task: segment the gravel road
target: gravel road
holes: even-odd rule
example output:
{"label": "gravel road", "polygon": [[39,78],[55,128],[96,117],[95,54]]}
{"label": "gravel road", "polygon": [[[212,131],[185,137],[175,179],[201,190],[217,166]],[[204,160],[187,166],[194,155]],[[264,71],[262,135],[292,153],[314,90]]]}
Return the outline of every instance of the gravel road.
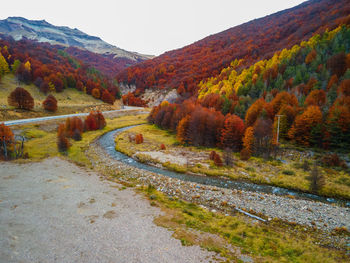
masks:
{"label": "gravel road", "polygon": [[[41,117],[35,118],[21,119],[6,121],[3,123],[8,126],[15,125],[19,125],[31,123],[35,122],[39,122],[57,119],[59,119],[71,117],[77,117],[86,116],[90,114],[88,113],[78,113],[74,114],[61,115],[51,116]],[[101,112],[105,115],[116,113],[120,113],[134,111],[139,110],[144,110],[144,108],[142,107],[126,106],[125,105],[123,109],[107,111]]]}
{"label": "gravel road", "polygon": [[148,201],[137,195],[130,189],[122,189],[121,185],[101,179],[96,173],[84,170],[66,161],[56,158],[51,158],[39,163],[20,164],[0,162],[0,262],[140,262],[206,262],[213,261],[214,254],[203,250],[197,246],[184,247],[179,240],[172,237],[172,232],[157,226],[153,223],[154,217],[160,214],[159,209],[150,206]]}

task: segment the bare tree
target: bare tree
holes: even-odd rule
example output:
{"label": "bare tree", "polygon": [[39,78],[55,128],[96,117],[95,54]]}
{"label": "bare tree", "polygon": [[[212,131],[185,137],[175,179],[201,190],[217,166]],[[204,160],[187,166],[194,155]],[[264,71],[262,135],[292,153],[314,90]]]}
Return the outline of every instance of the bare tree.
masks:
{"label": "bare tree", "polygon": [[308,179],[309,179],[310,183],[310,188],[313,193],[318,193],[322,188],[325,184],[325,179],[324,177],[319,170],[317,165],[316,162],[315,162],[310,175]]}
{"label": "bare tree", "polygon": [[230,148],[225,148],[223,154],[224,164],[227,166],[232,166],[233,162],[232,153]]}

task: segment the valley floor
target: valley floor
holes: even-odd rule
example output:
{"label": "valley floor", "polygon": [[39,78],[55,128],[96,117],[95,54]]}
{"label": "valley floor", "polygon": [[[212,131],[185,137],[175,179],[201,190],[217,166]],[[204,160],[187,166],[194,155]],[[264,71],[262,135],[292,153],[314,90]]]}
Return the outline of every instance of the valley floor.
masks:
{"label": "valley floor", "polygon": [[6,163],[0,163],[0,262],[204,262],[213,261],[215,253],[202,250],[197,246],[182,246],[180,241],[172,237],[172,233],[164,228],[156,226],[153,222],[154,217],[161,214],[160,209],[150,206],[149,202],[133,191],[113,182],[102,180],[98,173],[87,171],[59,158],[51,158],[44,161],[24,164]]}

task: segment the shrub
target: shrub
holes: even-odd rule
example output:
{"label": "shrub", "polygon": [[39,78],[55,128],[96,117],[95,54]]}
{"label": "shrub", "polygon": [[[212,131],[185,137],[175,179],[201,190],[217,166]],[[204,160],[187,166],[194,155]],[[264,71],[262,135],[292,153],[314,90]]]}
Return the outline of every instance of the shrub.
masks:
{"label": "shrub", "polygon": [[143,135],[141,134],[137,134],[135,137],[135,142],[136,144],[140,144],[143,143],[144,139],[143,141]]}
{"label": "shrub", "polygon": [[165,150],[166,148],[164,144],[161,144],[160,147],[161,150]]}
{"label": "shrub", "polygon": [[80,130],[79,129],[75,129],[72,137],[75,141],[80,141],[82,138],[82,134]]}
{"label": "shrub", "polygon": [[61,152],[65,152],[69,149],[70,145],[70,144],[66,136],[66,128],[64,124],[60,124],[58,128],[57,141],[58,150]]}
{"label": "shrub", "polygon": [[233,162],[232,153],[230,149],[231,148],[225,148],[223,153],[223,157],[225,165],[228,166],[232,166]]}
{"label": "shrub", "polygon": [[96,111],[94,112],[90,112],[90,113],[85,120],[85,130],[90,131],[101,129],[102,129],[106,126],[106,122],[104,117],[102,113],[100,111]]}
{"label": "shrub", "polygon": [[44,109],[48,111],[55,112],[57,109],[57,102],[56,98],[52,95],[48,95],[46,99],[44,100],[43,105]]}
{"label": "shrub", "polygon": [[217,153],[214,151],[213,150],[210,154],[209,158],[210,160],[214,160],[214,158]]}
{"label": "shrub", "polygon": [[65,129],[65,133],[67,137],[73,138],[73,135],[78,132],[81,134],[79,135],[81,135],[84,129],[84,126],[82,120],[78,117],[73,117],[71,118],[67,118],[66,120]]}
{"label": "shrub", "polygon": [[100,97],[100,90],[98,88],[94,88],[91,93],[94,98],[99,99]]}
{"label": "shrub", "polygon": [[240,158],[241,160],[245,160],[245,161],[250,159],[251,155],[251,151],[247,148],[245,148],[241,150],[240,154]]}
{"label": "shrub", "polygon": [[313,169],[311,170],[311,174],[308,178],[308,179],[310,182],[310,190],[314,193],[318,193],[323,186],[324,186],[325,182],[324,176],[321,174],[315,162]]}
{"label": "shrub", "polygon": [[306,160],[304,160],[302,166],[301,166],[304,171],[309,171],[310,170],[310,166],[308,161]]}
{"label": "shrub", "polygon": [[1,125],[0,123],[0,158],[8,159],[10,152],[10,148],[12,145],[14,141],[14,135],[12,131],[9,127],[2,123]]}
{"label": "shrub", "polygon": [[347,167],[344,161],[345,160],[340,159],[338,155],[335,152],[334,154],[330,154],[326,155],[322,158],[322,164],[326,166],[333,167],[340,167],[345,168]]}
{"label": "shrub", "polygon": [[282,173],[286,175],[295,175],[295,172],[291,170],[283,170]]}
{"label": "shrub", "polygon": [[220,157],[220,155],[216,154],[214,158],[214,164],[219,167],[223,166],[223,163]]}
{"label": "shrub", "polygon": [[33,109],[34,105],[34,100],[29,92],[23,88],[19,87],[18,87],[12,92],[11,92],[8,98],[8,104],[17,108],[22,109],[29,110]]}
{"label": "shrub", "polygon": [[102,93],[101,100],[106,103],[111,104],[111,105],[114,104],[115,99],[113,95],[112,96],[108,90],[104,90]]}

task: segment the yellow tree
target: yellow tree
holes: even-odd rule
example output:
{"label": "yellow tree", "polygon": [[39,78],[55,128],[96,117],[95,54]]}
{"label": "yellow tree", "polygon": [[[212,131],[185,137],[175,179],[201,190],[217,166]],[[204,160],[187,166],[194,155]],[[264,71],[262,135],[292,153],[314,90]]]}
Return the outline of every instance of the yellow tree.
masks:
{"label": "yellow tree", "polygon": [[1,53],[0,54],[0,75],[2,75],[6,74],[10,72],[9,67],[7,62]]}

